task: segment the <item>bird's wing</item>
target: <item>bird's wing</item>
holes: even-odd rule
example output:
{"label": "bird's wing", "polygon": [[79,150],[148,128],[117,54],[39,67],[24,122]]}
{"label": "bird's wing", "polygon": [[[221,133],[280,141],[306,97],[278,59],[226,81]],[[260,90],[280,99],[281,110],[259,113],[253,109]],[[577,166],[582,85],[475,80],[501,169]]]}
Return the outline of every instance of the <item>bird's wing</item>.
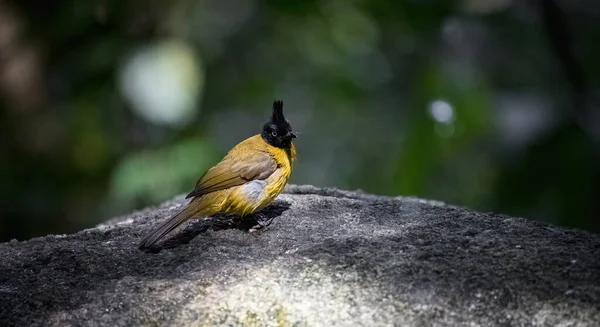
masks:
{"label": "bird's wing", "polygon": [[216,191],[240,185],[252,180],[260,180],[268,178],[277,168],[277,164],[274,158],[265,150],[252,149],[243,155],[228,155],[219,163],[207,171],[197,182],[193,191],[191,191],[185,198],[196,197]]}

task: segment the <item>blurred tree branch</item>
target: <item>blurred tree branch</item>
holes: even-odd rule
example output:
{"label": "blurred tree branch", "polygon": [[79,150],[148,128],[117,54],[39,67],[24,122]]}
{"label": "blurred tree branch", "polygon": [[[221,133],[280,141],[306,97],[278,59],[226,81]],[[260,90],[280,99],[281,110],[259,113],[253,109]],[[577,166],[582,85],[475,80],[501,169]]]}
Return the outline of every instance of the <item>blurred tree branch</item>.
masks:
{"label": "blurred tree branch", "polygon": [[549,40],[554,51],[560,62],[565,73],[566,77],[570,84],[574,93],[579,96],[586,92],[587,86],[586,78],[582,66],[575,56],[573,49],[573,41],[572,32],[569,26],[565,15],[554,0],[540,0],[543,23]]}
{"label": "blurred tree branch", "polygon": [[573,109],[571,118],[587,135],[593,155],[593,179],[594,191],[591,195],[591,199],[594,209],[593,215],[596,219],[600,218],[600,204],[596,204],[596,199],[600,198],[600,171],[599,140],[595,138],[599,133],[594,133],[594,125],[597,125],[590,111],[595,109],[595,106],[589,102],[590,97],[588,81],[584,69],[582,65],[575,55],[573,43],[573,33],[569,25],[565,14],[558,5],[555,0],[539,0],[539,4],[544,27],[551,46],[561,65],[571,89],[573,105]]}

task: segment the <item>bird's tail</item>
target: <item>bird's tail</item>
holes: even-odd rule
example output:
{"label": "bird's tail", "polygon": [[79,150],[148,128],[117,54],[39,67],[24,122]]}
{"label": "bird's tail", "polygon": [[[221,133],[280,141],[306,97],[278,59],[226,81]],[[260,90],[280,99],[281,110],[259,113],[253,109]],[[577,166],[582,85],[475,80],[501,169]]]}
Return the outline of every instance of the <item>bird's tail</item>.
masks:
{"label": "bird's tail", "polygon": [[202,210],[198,210],[198,206],[191,202],[188,206],[162,224],[152,232],[148,235],[140,242],[139,249],[143,250],[149,248],[162,238],[167,234],[172,231],[179,226],[184,222],[197,214],[201,213]]}

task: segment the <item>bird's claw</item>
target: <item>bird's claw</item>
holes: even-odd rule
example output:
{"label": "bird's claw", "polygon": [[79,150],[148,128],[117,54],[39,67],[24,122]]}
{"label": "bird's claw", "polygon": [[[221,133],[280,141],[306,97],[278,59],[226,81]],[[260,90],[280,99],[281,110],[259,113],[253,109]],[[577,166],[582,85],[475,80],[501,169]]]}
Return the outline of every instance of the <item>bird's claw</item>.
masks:
{"label": "bird's claw", "polygon": [[257,224],[249,229],[249,232],[254,232],[267,227],[272,223],[275,217],[267,218],[266,218],[259,214],[258,214],[254,217],[255,219]]}

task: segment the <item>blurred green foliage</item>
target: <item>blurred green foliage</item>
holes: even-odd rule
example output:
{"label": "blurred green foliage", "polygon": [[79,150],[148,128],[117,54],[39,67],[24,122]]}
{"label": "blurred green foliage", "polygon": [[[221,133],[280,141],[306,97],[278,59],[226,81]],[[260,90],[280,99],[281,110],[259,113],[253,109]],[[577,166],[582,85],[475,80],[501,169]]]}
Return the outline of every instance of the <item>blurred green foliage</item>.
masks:
{"label": "blurred green foliage", "polygon": [[[178,0],[174,1],[43,1],[21,0],[0,3],[0,172],[1,182],[0,241],[76,231],[116,215],[159,202],[190,190],[198,177],[236,143],[259,132],[274,99],[284,99],[286,115],[300,135],[296,143],[299,157],[291,182],[363,190],[374,193],[428,197],[481,210],[496,211],[600,232],[599,207],[595,202],[600,194],[598,147],[600,116],[587,115],[587,130],[572,117],[579,111],[563,64],[548,40],[553,37],[544,26],[540,3],[505,0],[291,1]],[[600,4],[592,1],[557,1],[573,31],[573,51],[586,73],[589,92],[597,91],[600,49],[598,45]]]}

